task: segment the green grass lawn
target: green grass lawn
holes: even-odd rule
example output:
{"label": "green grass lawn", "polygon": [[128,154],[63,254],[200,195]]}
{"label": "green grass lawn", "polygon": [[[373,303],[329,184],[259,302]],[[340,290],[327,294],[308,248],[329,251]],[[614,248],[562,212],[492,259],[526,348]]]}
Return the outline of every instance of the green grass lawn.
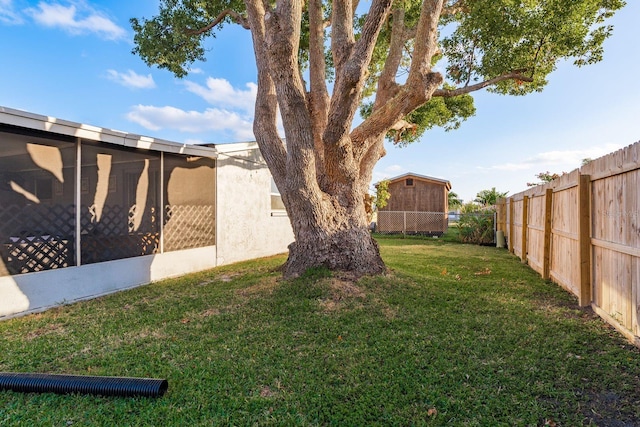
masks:
{"label": "green grass lawn", "polygon": [[378,237],[390,273],[383,277],[364,278],[354,283],[319,269],[295,281],[281,281],[278,267],[286,259],[281,256],[228,266],[29,316],[0,322],[0,371],[167,378],[170,388],[163,398],[111,398],[81,395],[27,394],[0,391],[0,426],[110,426],[313,425],[358,426],[459,425],[463,426],[578,425],[627,426],[640,425],[640,353],[589,310],[577,308],[576,299],[552,283],[545,282],[505,250],[452,243],[449,239]]}

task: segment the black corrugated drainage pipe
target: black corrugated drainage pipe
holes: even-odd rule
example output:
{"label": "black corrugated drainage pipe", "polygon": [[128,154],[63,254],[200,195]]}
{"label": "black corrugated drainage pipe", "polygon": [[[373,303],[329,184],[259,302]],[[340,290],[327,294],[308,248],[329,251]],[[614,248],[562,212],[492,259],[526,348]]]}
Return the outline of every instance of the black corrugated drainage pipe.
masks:
{"label": "black corrugated drainage pipe", "polygon": [[30,373],[0,373],[0,390],[9,390],[17,392],[34,393],[47,393],[68,394],[75,393],[107,396],[130,397],[140,396],[145,397],[160,397],[168,390],[168,383],[166,379],[88,376]]}

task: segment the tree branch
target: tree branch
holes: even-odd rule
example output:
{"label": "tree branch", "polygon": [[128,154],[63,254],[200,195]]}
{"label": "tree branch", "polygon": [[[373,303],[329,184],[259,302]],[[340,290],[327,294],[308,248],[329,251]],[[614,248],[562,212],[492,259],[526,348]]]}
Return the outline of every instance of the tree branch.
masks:
{"label": "tree branch", "polygon": [[502,81],[513,79],[514,80],[519,80],[525,82],[533,82],[533,78],[523,75],[522,73],[528,71],[525,69],[518,70],[495,77],[473,85],[468,85],[460,88],[452,89],[438,89],[434,91],[433,96],[444,97],[454,97],[476,91],[498,83]]}
{"label": "tree branch", "polygon": [[254,126],[254,135],[264,158],[279,189],[285,188],[287,174],[286,165],[287,153],[277,131],[277,111],[278,107],[274,83],[270,75],[266,47],[266,30],[264,24],[264,17],[265,11],[262,1],[246,1],[248,17],[252,25],[252,35],[258,75],[258,88],[256,100]]}
{"label": "tree branch", "polygon": [[[366,77],[367,69],[371,59],[377,38],[391,8],[392,0],[373,0],[359,39],[355,43],[340,69],[336,67],[337,73],[330,105],[327,128],[323,136],[325,147],[326,165],[327,169],[338,167],[334,175],[336,181],[343,182],[353,179],[358,168],[354,167],[353,147],[349,138],[350,127],[359,105]],[[348,23],[352,33],[353,27],[352,19]]]}
{"label": "tree branch", "polygon": [[[317,179],[316,158],[311,120],[309,113],[306,89],[302,80],[298,61],[299,53],[302,10],[303,3],[298,0],[277,0],[275,10],[266,10],[263,21],[265,29],[264,55],[267,60],[266,69],[273,83],[284,126],[287,150],[286,155],[286,168],[287,174],[286,187],[279,190],[289,194],[307,191],[307,203],[321,203],[321,193]],[[261,0],[244,0],[248,3]]]}
{"label": "tree branch", "polygon": [[351,138],[355,147],[355,155],[356,161],[360,162],[365,154],[369,149],[371,143],[376,139],[369,136],[373,135],[378,136],[383,136],[387,133],[389,129],[411,112],[429,100],[434,90],[442,84],[443,79],[440,73],[428,73],[423,80],[413,85],[406,84],[400,87],[396,95],[377,109],[365,120],[351,132]]}
{"label": "tree branch", "polygon": [[454,15],[458,13],[465,12],[468,10],[468,7],[465,0],[459,0],[447,6],[444,6],[442,12],[442,16],[450,16]]}
{"label": "tree branch", "polygon": [[325,144],[335,143],[348,133],[348,128],[358,108],[361,94],[366,78],[367,68],[369,64],[378,35],[390,11],[392,0],[374,0],[368,14],[360,37],[355,44],[345,66],[341,72],[337,73],[330,105],[329,122],[325,136]]}
{"label": "tree branch", "polygon": [[443,5],[443,0],[423,0],[414,43],[415,43],[414,52],[407,81],[402,87],[398,87],[393,97],[382,102],[376,102],[377,106],[369,117],[351,132],[351,137],[356,147],[355,152],[356,161],[361,162],[376,138],[368,137],[372,134],[382,138],[390,128],[412,111],[422,105],[430,99],[434,90],[442,84],[443,78],[440,73],[431,72],[431,59],[438,52],[437,39],[438,32],[437,28]]}
{"label": "tree branch", "polygon": [[184,31],[189,35],[199,35],[206,32],[210,30],[220,23],[229,15],[233,20],[244,28],[249,29],[251,28],[247,19],[239,13],[231,9],[225,9],[210,23],[204,27],[197,29],[190,29],[188,28]]}
{"label": "tree branch", "polygon": [[378,80],[376,95],[375,99],[374,110],[391,98],[397,93],[398,86],[395,79],[402,60],[404,45],[409,34],[405,26],[405,11],[402,7],[392,10],[392,24],[389,51],[383,68]]}
{"label": "tree branch", "polygon": [[352,0],[334,0],[332,8],[332,31],[331,44],[336,74],[340,74],[345,62],[350,55],[355,42],[355,38],[353,30],[353,9]]}
{"label": "tree branch", "polygon": [[324,19],[322,5],[322,0],[309,0],[308,8],[309,12],[309,71],[310,89],[308,97],[309,111],[311,116],[318,171],[318,176],[321,180],[326,174],[324,168],[324,145],[322,141],[322,136],[326,128],[329,105],[329,98],[326,80],[326,67],[324,49]]}
{"label": "tree branch", "polygon": [[[356,10],[359,4],[359,1],[361,0],[352,0],[352,12],[355,17]],[[331,17],[327,18],[329,19],[324,20],[323,24],[323,28],[325,29],[331,27],[332,21]]]}
{"label": "tree branch", "polygon": [[433,57],[438,51],[437,41],[438,33],[438,25],[442,11],[443,0],[423,0],[420,17],[418,22],[413,57],[411,62],[409,75],[407,79],[407,84],[410,85],[420,84],[431,71],[431,62]]}

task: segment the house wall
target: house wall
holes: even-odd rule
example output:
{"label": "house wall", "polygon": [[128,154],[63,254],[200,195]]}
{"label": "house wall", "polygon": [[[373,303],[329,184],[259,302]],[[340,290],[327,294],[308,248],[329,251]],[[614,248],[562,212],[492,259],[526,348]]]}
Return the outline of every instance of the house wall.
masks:
{"label": "house wall", "polygon": [[131,288],[159,280],[215,267],[216,253],[215,246],[137,257],[86,265],[11,276],[0,277],[0,319],[42,311],[50,308]]}
{"label": "house wall", "polygon": [[[154,281],[212,268],[218,265],[285,252],[293,237],[289,219],[274,200],[271,176],[255,144],[230,144],[221,147],[223,154],[217,161],[217,148],[189,146],[74,123],[0,107],[0,125],[16,127],[38,131],[43,138],[65,135],[62,142],[71,144],[70,153],[74,154],[78,141],[95,141],[107,148],[118,145],[137,149],[150,154],[163,152],[165,167],[153,169],[153,160],[143,160],[143,171],[149,171],[136,180],[120,179],[120,175],[102,182],[110,184],[104,192],[106,202],[120,193],[107,191],[113,184],[130,186],[136,195],[147,194],[147,207],[152,201],[156,213],[159,206],[170,208],[164,226],[164,249],[154,247],[153,252],[114,260],[98,259],[89,264],[73,255],[74,241],[69,239],[69,260],[44,271],[30,270],[21,274],[8,270],[0,258],[0,319],[36,312],[75,301],[87,299],[145,284]],[[97,192],[98,185],[91,180],[80,182],[82,174],[66,173],[74,168],[73,155],[67,161],[61,144],[62,160],[56,168],[44,167],[62,177],[63,185],[48,191],[73,207],[80,199]],[[33,235],[20,232],[20,226],[16,223],[16,231],[12,229],[5,233],[10,245],[22,244],[20,239],[33,239]],[[69,232],[81,242],[87,241],[84,222]],[[150,183],[164,174],[163,192]],[[2,200],[6,205],[15,191],[7,186]],[[130,226],[139,230],[135,209]],[[47,214],[41,218],[58,218],[57,214]],[[20,222],[21,215],[12,215],[12,220]],[[37,155],[31,154],[31,158],[38,167]],[[0,153],[7,150],[0,139]],[[215,204],[210,213],[202,209]],[[139,206],[142,198],[136,197],[134,201]],[[47,234],[41,237],[49,240],[53,238]],[[95,174],[100,174],[101,166],[96,168]],[[75,217],[75,209],[71,209],[71,218]],[[114,166],[110,171],[117,172],[119,167]],[[141,187],[149,190],[141,193]],[[25,197],[17,195],[19,201]],[[32,190],[36,196],[39,190]]]}
{"label": "house wall", "polygon": [[221,265],[286,252],[289,245],[294,239],[289,219],[275,202],[272,206],[271,187],[271,175],[255,143],[217,145],[218,152],[217,169],[217,216],[218,220],[217,239],[217,264]]}

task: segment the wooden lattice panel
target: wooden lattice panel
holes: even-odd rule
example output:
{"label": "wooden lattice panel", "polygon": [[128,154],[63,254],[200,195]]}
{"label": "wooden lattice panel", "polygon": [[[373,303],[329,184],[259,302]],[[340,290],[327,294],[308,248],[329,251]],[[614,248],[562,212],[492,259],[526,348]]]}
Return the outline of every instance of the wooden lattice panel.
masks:
{"label": "wooden lattice panel", "polygon": [[73,253],[72,248],[72,243],[66,240],[43,239],[36,241],[24,241],[20,243],[9,245],[6,263],[11,273],[15,274],[28,273],[70,266],[69,254]]}
{"label": "wooden lattice panel", "polygon": [[10,205],[5,207],[0,207],[0,235],[2,239],[0,246],[0,254],[3,266],[0,270],[0,275],[28,273],[70,266],[75,264],[74,247],[74,220],[75,210],[73,206],[57,205],[30,205],[24,206]]}
{"label": "wooden lattice panel", "polygon": [[[24,206],[9,205],[0,208],[0,276],[33,272],[65,267],[75,265],[75,210],[73,206],[53,205],[34,205]],[[105,206],[98,219],[95,207],[83,206],[81,218],[81,264],[88,264],[158,253],[160,245],[160,234],[158,228],[157,211],[154,206],[148,208],[139,224],[134,224],[135,207]],[[215,245],[215,211],[213,206],[175,205],[166,207],[165,231],[165,250],[170,251]]]}
{"label": "wooden lattice panel", "polygon": [[400,233],[404,231],[404,212],[392,211],[391,212],[385,211],[379,211],[377,221],[377,231],[384,233]]}
{"label": "wooden lattice panel", "polygon": [[165,207],[166,215],[164,230],[164,245],[165,251],[173,251],[183,249],[215,245],[215,215],[214,206],[208,205],[168,205]]}
{"label": "wooden lattice panel", "polygon": [[105,206],[98,221],[94,207],[83,207],[83,215],[81,219],[82,230],[81,235],[82,263],[87,264],[133,257],[158,253],[159,249],[159,235],[154,207],[149,207],[139,228],[134,233],[132,223],[132,219],[135,212],[135,207],[128,208],[117,205]]}
{"label": "wooden lattice panel", "polygon": [[446,215],[441,212],[420,212],[398,211],[378,211],[377,231],[384,233],[405,233],[428,234],[440,234],[446,232],[448,225],[448,221]]}

